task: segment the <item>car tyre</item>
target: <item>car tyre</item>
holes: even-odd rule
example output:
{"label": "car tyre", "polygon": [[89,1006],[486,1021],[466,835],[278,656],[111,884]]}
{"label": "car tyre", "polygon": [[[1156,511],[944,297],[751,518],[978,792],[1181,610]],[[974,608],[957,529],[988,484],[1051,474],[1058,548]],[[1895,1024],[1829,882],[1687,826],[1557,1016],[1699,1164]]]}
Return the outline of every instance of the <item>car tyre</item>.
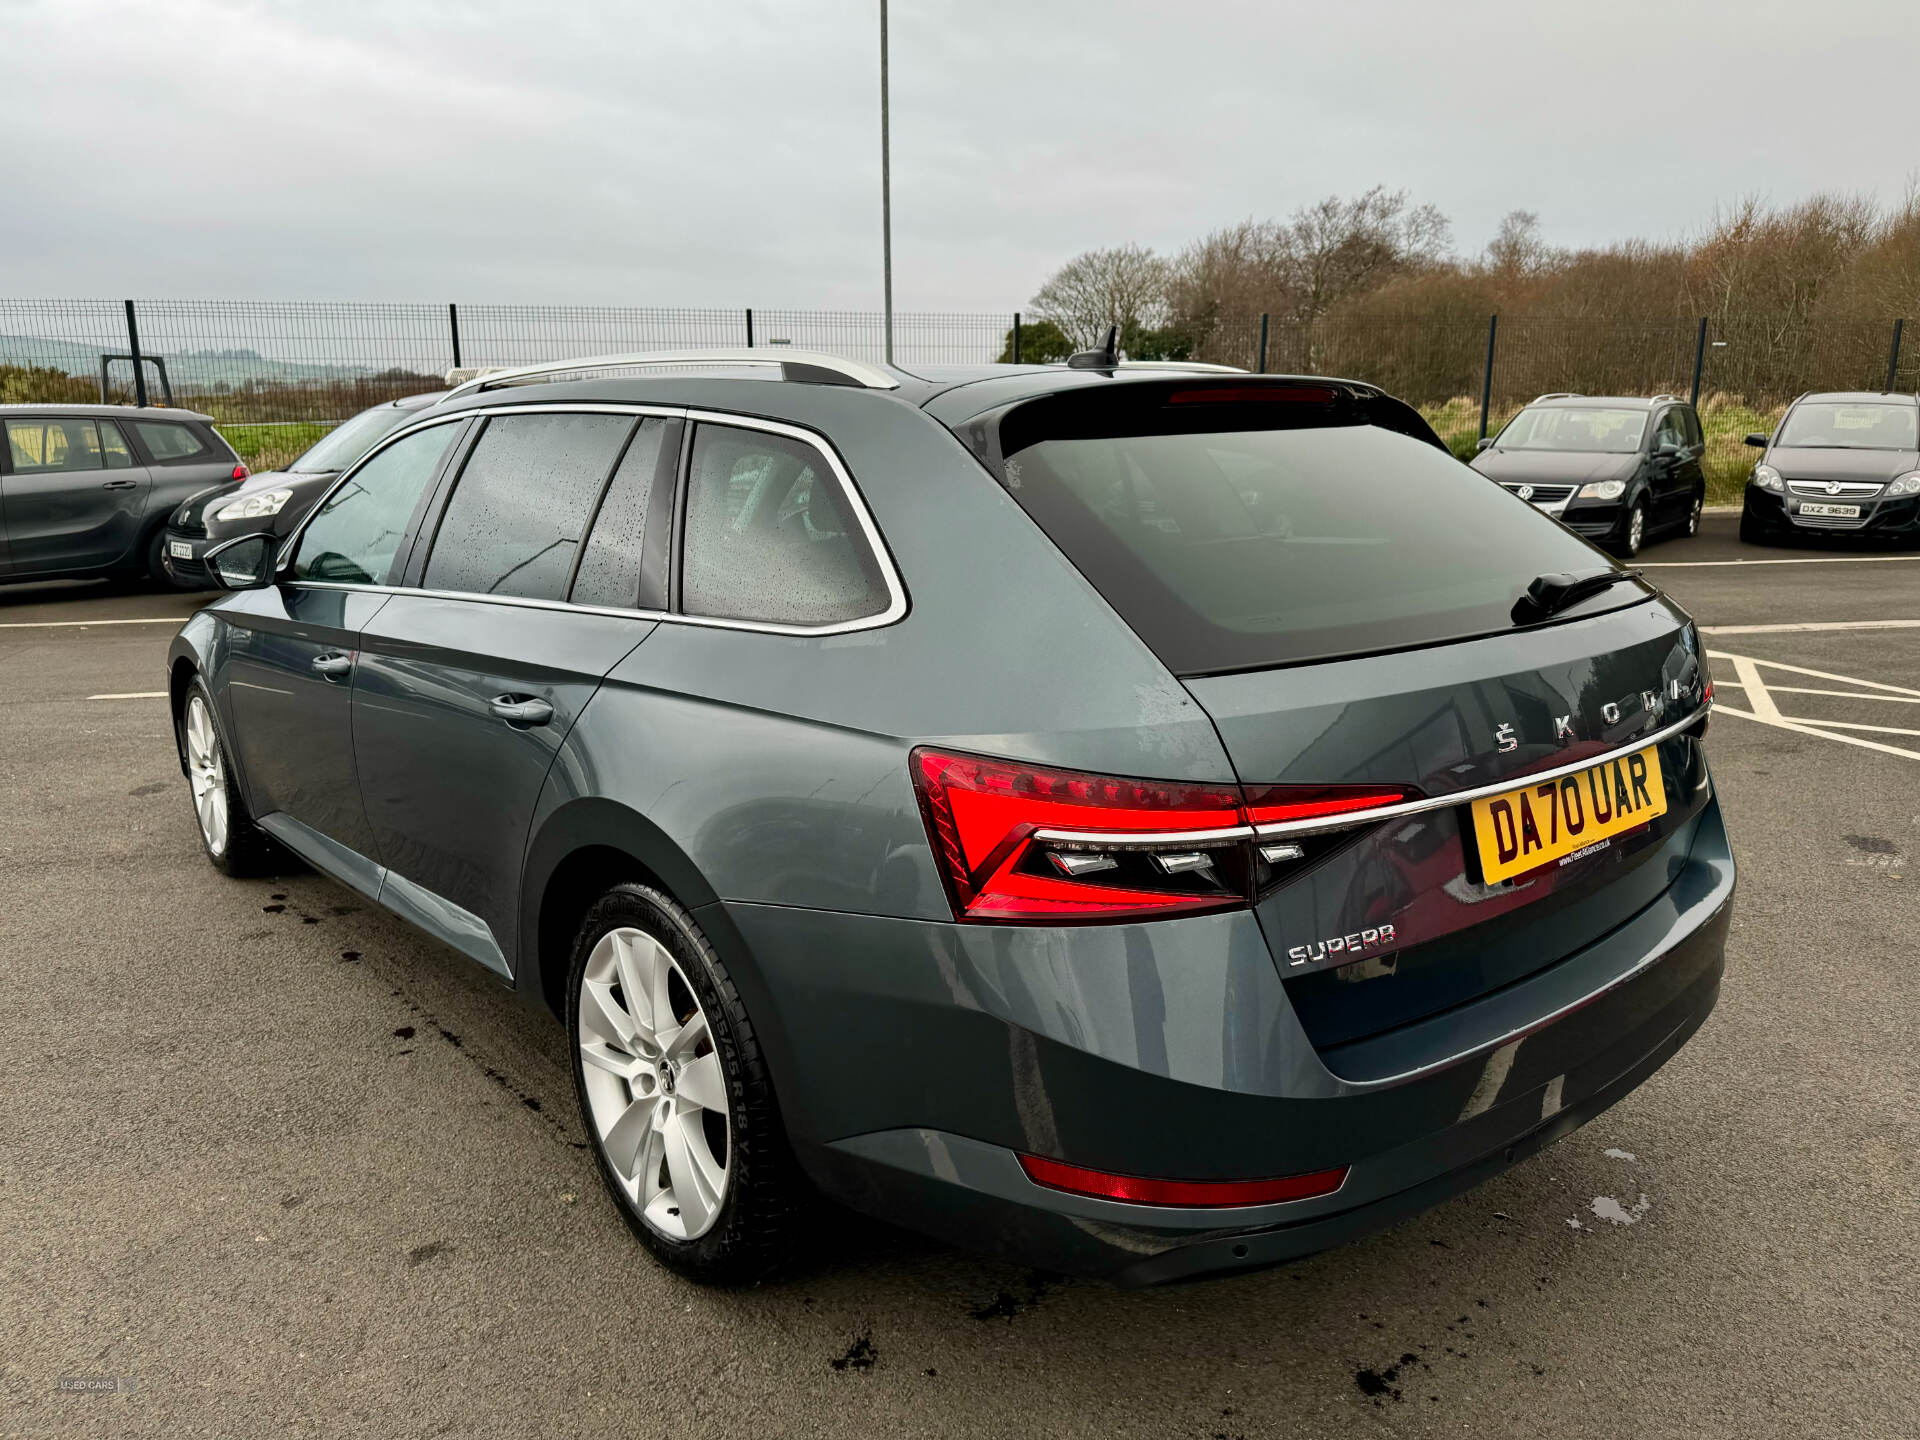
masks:
{"label": "car tyre", "polygon": [[220,871],[236,878],[264,874],[280,869],[286,855],[252,819],[217,721],[211,695],[203,681],[196,676],[189,687],[180,718],[182,744],[198,831],[208,860]]}
{"label": "car tyre", "polygon": [[1644,545],[1646,532],[1646,509],[1644,500],[1635,499],[1622,523],[1621,538],[1614,547],[1617,554],[1623,558],[1631,558],[1637,555]]}
{"label": "car tyre", "polygon": [[1751,511],[1743,508],[1739,529],[1739,538],[1742,543],[1759,546],[1771,545],[1775,542],[1776,534],[1772,527],[1765,525],[1754,516]]}
{"label": "car tyre", "polygon": [[764,1278],[788,1257],[811,1195],[788,1145],[763,1050],[730,974],[694,918],[664,892],[628,882],[610,889],[589,909],[575,938],[567,990],[567,1023],[580,1116],[604,1181],[628,1226],[662,1264],[690,1280],[713,1285],[742,1285]]}

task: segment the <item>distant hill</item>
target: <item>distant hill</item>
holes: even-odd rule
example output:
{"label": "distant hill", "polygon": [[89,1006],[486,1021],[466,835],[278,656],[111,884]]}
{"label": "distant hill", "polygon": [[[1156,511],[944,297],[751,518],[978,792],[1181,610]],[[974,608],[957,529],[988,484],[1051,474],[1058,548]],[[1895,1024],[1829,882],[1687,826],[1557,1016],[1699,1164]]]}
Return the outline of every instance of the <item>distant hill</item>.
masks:
{"label": "distant hill", "polygon": [[[292,384],[358,380],[395,370],[432,376],[446,365],[445,357],[421,356],[411,364],[372,365],[340,363],[309,363],[271,359],[250,348],[180,351],[142,351],[164,359],[171,382],[180,389],[221,390],[256,384]],[[86,344],[42,337],[0,334],[0,365],[39,366],[86,378],[98,375],[101,349]],[[114,346],[115,353],[125,353],[123,343]],[[125,361],[116,368],[124,375]]]}

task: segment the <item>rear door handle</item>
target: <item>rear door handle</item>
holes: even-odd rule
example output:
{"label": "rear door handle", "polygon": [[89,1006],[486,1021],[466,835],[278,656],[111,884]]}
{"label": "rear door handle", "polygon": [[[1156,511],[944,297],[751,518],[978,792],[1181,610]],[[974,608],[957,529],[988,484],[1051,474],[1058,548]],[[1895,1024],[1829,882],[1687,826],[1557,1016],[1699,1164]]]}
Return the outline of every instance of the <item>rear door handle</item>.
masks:
{"label": "rear door handle", "polygon": [[352,654],[328,653],[314,657],[310,667],[316,672],[330,679],[343,678],[351,674],[353,663]]}
{"label": "rear door handle", "polygon": [[533,726],[546,724],[554,713],[552,705],[542,698],[508,695],[503,695],[491,700],[490,705],[493,714],[512,724]]}
{"label": "rear door handle", "polygon": [[128,479],[117,479],[104,482],[102,489],[110,490],[129,490],[137,488],[138,482]]}

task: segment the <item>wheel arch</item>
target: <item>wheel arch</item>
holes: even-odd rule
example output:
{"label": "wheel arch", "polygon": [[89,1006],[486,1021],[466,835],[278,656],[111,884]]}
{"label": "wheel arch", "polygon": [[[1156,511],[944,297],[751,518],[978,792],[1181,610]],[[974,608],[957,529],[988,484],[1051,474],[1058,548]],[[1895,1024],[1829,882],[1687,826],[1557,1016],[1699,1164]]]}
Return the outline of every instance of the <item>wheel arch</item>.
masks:
{"label": "wheel arch", "polygon": [[529,845],[523,870],[519,944],[522,972],[555,1015],[565,1015],[565,987],[573,942],[581,919],[595,899],[616,883],[635,882],[658,888],[691,912],[714,903],[717,896],[682,850],[658,826],[627,806],[600,797],[571,800],[548,817]]}

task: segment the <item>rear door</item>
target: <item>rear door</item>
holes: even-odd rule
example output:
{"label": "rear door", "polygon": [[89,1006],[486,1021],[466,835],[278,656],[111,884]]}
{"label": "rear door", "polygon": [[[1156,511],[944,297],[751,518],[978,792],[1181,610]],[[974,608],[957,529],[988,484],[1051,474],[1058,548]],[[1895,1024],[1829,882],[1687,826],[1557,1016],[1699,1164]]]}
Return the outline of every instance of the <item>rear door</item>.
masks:
{"label": "rear door", "polygon": [[[1653,501],[1649,521],[1652,526],[1668,526],[1682,518],[1691,499],[1698,461],[1681,407],[1673,405],[1659,414],[1649,446],[1650,457],[1650,485]],[[1662,459],[1659,452],[1670,445],[1675,453]]]}
{"label": "rear door", "polygon": [[679,451],[677,417],[624,409],[575,412],[527,411],[491,414],[444,491],[431,537],[417,546],[406,586],[365,626],[354,692],[354,746],[366,811],[387,876],[382,901],[499,974],[512,974],[521,867],[531,816],[555,754],[605,674],[652,631],[654,621],[637,613],[639,538],[658,471],[670,476]]}
{"label": "rear door", "polygon": [[39,417],[8,417],[4,422],[8,466],[0,484],[12,571],[16,576],[108,569],[124,560],[138,542],[150,484],[148,469],[136,461],[117,422],[84,416],[51,415]]}

